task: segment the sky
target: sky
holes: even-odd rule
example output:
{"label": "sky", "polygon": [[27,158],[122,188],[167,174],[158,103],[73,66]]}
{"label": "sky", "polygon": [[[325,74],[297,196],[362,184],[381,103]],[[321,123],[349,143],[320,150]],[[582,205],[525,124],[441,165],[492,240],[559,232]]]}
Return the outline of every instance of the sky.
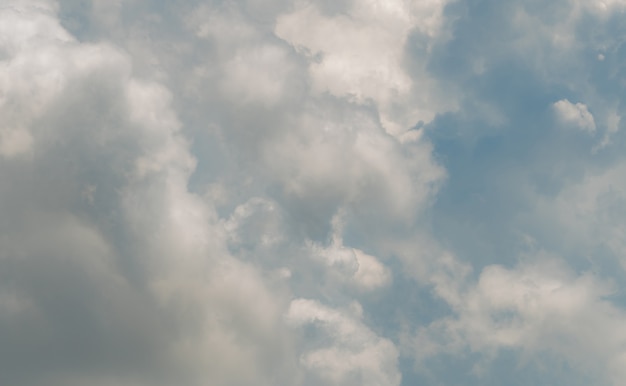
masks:
{"label": "sky", "polygon": [[0,0],[0,383],[4,386],[207,386],[624,385],[626,377],[626,125],[626,104],[626,0]]}

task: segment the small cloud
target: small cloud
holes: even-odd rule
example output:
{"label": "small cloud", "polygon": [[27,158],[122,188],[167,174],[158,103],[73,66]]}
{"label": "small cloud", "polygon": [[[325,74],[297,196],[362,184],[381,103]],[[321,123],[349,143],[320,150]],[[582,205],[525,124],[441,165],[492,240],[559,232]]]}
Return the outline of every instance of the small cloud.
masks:
{"label": "small cloud", "polygon": [[566,99],[553,103],[553,107],[557,116],[561,122],[569,126],[575,126],[581,130],[593,134],[596,130],[596,124],[593,115],[589,112],[588,108],[585,104],[579,103],[574,104]]}
{"label": "small cloud", "polygon": [[320,244],[311,242],[310,246],[313,258],[327,267],[328,273],[341,282],[348,283],[359,290],[364,291],[372,291],[388,285],[392,280],[392,274],[389,268],[387,267],[374,256],[368,254],[361,250],[344,245],[342,235],[344,223],[343,217],[345,213],[342,211],[335,215],[332,220],[333,232],[331,243],[326,247]]}

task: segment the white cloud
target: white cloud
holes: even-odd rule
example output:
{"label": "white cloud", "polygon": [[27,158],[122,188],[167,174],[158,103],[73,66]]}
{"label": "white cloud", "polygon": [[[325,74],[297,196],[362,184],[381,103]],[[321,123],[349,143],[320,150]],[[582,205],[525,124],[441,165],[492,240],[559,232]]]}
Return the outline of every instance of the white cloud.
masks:
{"label": "white cloud", "polygon": [[571,271],[564,262],[545,254],[539,254],[534,262],[527,262],[511,269],[496,265],[485,267],[477,282],[467,290],[458,294],[461,300],[458,304],[452,303],[456,316],[439,320],[427,327],[419,330],[413,341],[417,357],[421,360],[440,353],[459,354],[468,348],[473,352],[482,353],[489,359],[494,358],[501,349],[516,349],[522,353],[520,365],[536,364],[533,358],[546,351],[553,359],[562,358],[570,362],[570,366],[586,374],[591,373],[603,383],[615,384],[621,375],[626,337],[621,327],[626,320],[626,314],[605,298],[615,291],[614,286],[589,273],[578,275]]}
{"label": "white cloud", "polygon": [[328,269],[328,274],[336,278],[341,282],[346,282],[363,291],[370,291],[389,284],[391,280],[391,271],[375,257],[367,254],[361,250],[354,248],[346,247],[343,242],[342,235],[344,224],[343,213],[337,213],[332,220],[333,226],[332,235],[330,243],[327,247],[314,243],[310,245],[312,257],[317,260],[321,261]]}
{"label": "white cloud", "polygon": [[293,129],[274,141],[266,144],[263,150],[264,161],[273,178],[282,184],[287,194],[303,202],[315,203],[318,207],[327,206],[329,217],[334,214],[335,209],[343,205],[365,207],[380,220],[401,219],[408,221],[430,200],[444,177],[444,171],[432,160],[429,145],[419,139],[402,143],[385,133],[369,113],[350,109],[335,111],[338,106],[329,106],[325,101],[290,123]]}
{"label": "white cloud", "polygon": [[223,86],[227,94],[232,95],[233,100],[248,102],[266,103],[271,105],[276,103],[287,96],[286,88],[288,88],[289,74],[293,69],[293,65],[283,47],[267,45],[263,47],[254,47],[239,53],[235,57],[225,64],[226,72]]}
{"label": "white cloud", "polygon": [[[445,353],[458,359],[469,350],[491,359],[507,348],[521,353],[521,360],[531,364],[534,353],[546,353],[594,374],[595,380],[617,383],[624,375],[623,309],[606,299],[616,290],[596,274],[578,274],[560,260],[544,254],[508,268],[469,251],[456,255],[444,247],[463,249],[463,236],[448,236],[445,230],[467,220],[472,230],[520,201],[530,209],[504,225],[507,230],[526,220],[538,229],[551,228],[553,247],[559,236],[584,252],[603,246],[621,264],[625,250],[623,166],[617,155],[621,143],[619,91],[619,34],[582,39],[586,23],[604,23],[622,2],[558,2],[544,14],[538,4],[431,1],[332,1],[248,0],[235,2],[63,1],[7,0],[0,8],[0,311],[0,371],[7,386],[34,385],[394,385],[414,383],[396,347],[398,319],[414,332],[410,354],[424,360]],[[604,136],[588,157],[598,164],[579,168],[576,177],[566,178],[554,167],[554,192],[540,195],[532,184],[517,197],[504,188],[465,217],[463,204],[474,200],[475,187],[493,177],[480,167],[501,164],[508,179],[488,182],[499,188],[516,181],[511,159],[491,158],[495,154],[535,155],[534,149],[511,148],[509,132],[518,132],[516,109],[537,97],[541,102],[556,89],[587,104],[559,100],[551,106],[561,125]],[[498,88],[517,65],[529,74],[521,83],[539,89],[536,94],[511,81],[505,99]],[[474,132],[484,124],[500,129],[496,152]],[[450,129],[476,141],[469,145],[449,134]],[[608,74],[611,85],[596,85],[593,80]],[[485,233],[484,245],[496,244],[496,236]],[[440,222],[441,207],[454,213]],[[452,316],[437,319],[447,306]],[[449,177],[440,201],[437,193]],[[422,306],[422,298],[437,304]]]}
{"label": "white cloud", "polygon": [[596,131],[596,126],[594,118],[585,104],[580,103],[572,104],[567,98],[554,103],[553,107],[557,116],[564,124],[574,126],[582,131],[588,132],[592,134]]}
{"label": "white cloud", "polygon": [[[414,85],[413,80],[406,70],[405,48],[408,36],[414,28],[420,29],[429,39],[435,39],[440,32],[441,24],[440,20],[445,1],[408,2],[399,0],[387,1],[358,1],[350,2],[345,12],[329,15],[324,14],[314,3],[304,3],[289,13],[278,17],[275,31],[277,35],[291,44],[310,61],[309,72],[314,92],[331,94],[338,97],[348,97],[358,103],[368,104],[373,101],[380,115],[380,119],[385,129],[393,135],[401,135],[420,121],[429,122],[437,112],[444,111],[453,106],[453,101],[437,100],[435,85],[427,76],[422,77],[420,85]],[[424,97],[429,92],[431,97]]]}
{"label": "white cloud", "polygon": [[626,185],[623,180],[626,173],[626,167],[622,161],[600,170],[586,170],[581,179],[564,186],[555,197],[535,196],[534,210],[525,217],[525,221],[530,221],[533,217],[541,226],[544,233],[564,244],[564,250],[571,254],[577,251],[594,256],[593,249],[598,248],[605,248],[609,254],[601,257],[589,257],[593,260],[609,259],[618,263],[626,268],[626,261],[623,256],[626,251],[626,228],[623,223],[626,215],[622,208],[626,200]]}
{"label": "white cloud", "polygon": [[[1,151],[12,162],[0,164],[0,176],[11,183],[0,186],[0,236],[4,245],[0,258],[0,272],[11,272],[12,279],[0,286],[1,332],[15,337],[2,351],[30,336],[24,355],[2,366],[8,384],[186,384],[244,385],[303,384],[303,374],[319,384],[399,384],[398,353],[393,343],[368,329],[356,298],[391,284],[391,271],[364,247],[347,247],[339,234],[330,246],[317,244],[307,228],[300,235],[298,226],[311,220],[297,213],[298,206],[328,204],[314,225],[329,225],[335,212],[344,207],[351,221],[363,207],[362,218],[410,223],[433,195],[444,173],[431,158],[431,147],[417,134],[406,134],[401,141],[387,134],[371,111],[340,96],[303,95],[307,64],[280,39],[261,39],[256,32],[264,30],[237,11],[198,12],[193,22],[194,44],[216,44],[215,62],[193,63],[187,73],[168,72],[165,59],[157,71],[144,71],[145,60],[164,59],[154,45],[141,52],[127,52],[137,41],[88,43],[72,37],[57,21],[56,8],[33,2],[19,2],[19,8],[1,8],[0,19],[12,28],[3,41],[0,69],[1,109],[7,118],[0,129]],[[212,100],[235,111],[208,126],[220,133],[218,148],[225,149],[224,162],[212,177],[208,195],[202,196],[188,189],[199,162],[191,139],[189,105],[179,106],[191,95]],[[346,292],[345,301],[355,301],[350,312],[330,309],[313,300],[304,304],[293,291],[315,296],[321,294],[317,279],[292,254],[311,251],[311,244],[323,261],[329,276],[339,274],[340,280],[329,284],[333,291]],[[125,33],[123,13],[130,2],[110,3],[93,5],[104,13],[92,33],[109,29],[114,40]],[[319,319],[332,342],[324,348],[308,350],[314,342],[301,341],[300,329],[286,329],[284,314],[297,326]],[[348,251],[355,269],[344,276],[329,260]],[[259,142],[248,140],[252,122],[259,124]],[[224,13],[242,24],[214,24]],[[46,347],[59,353],[48,367],[41,364],[49,353]],[[263,109],[273,112],[276,118],[252,115]],[[33,366],[14,366],[28,357]],[[239,129],[237,118],[250,117]],[[267,185],[280,192],[269,197]],[[205,111],[198,107],[197,116],[204,117]],[[345,362],[327,361],[329,355]],[[180,75],[181,84],[169,83]],[[74,339],[72,330],[85,336]],[[236,163],[248,156],[250,163]],[[296,352],[304,353],[299,363]]]}
{"label": "white cloud", "polygon": [[247,19],[237,8],[232,6],[212,7],[201,5],[188,16],[187,25],[198,37],[209,41],[216,46],[217,63],[202,63],[195,68],[195,72],[202,78],[210,79],[220,85],[221,96],[236,105],[258,105],[270,108],[289,102],[290,98],[298,97],[302,92],[301,70],[287,45],[264,38],[267,33],[262,27]]}
{"label": "white cloud", "polygon": [[623,10],[626,5],[626,2],[622,0],[596,0],[598,1],[583,2],[579,2],[582,6],[586,6],[595,12],[603,16],[609,15],[614,12],[619,12],[620,10],[624,11]]}
{"label": "white cloud", "polygon": [[310,324],[320,329],[322,334],[329,337],[331,343],[331,347],[316,347],[304,353],[300,359],[304,366],[322,379],[325,385],[400,385],[401,376],[397,369],[398,352],[392,342],[378,336],[364,325],[358,316],[351,316],[348,312],[329,308],[315,301],[306,299],[295,299],[291,304],[286,316],[288,321],[295,326],[305,326]]}

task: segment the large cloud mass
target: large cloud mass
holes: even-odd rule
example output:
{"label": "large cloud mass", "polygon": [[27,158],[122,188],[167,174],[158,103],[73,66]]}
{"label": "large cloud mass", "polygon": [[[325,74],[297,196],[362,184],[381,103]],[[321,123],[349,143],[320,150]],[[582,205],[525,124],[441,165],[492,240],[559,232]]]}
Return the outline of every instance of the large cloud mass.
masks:
{"label": "large cloud mass", "polygon": [[594,384],[621,385],[626,374],[625,306],[626,198],[622,95],[626,86],[625,2],[560,0],[552,2],[437,0],[256,1],[4,0],[0,6],[0,379],[6,386],[73,385],[247,385]]}

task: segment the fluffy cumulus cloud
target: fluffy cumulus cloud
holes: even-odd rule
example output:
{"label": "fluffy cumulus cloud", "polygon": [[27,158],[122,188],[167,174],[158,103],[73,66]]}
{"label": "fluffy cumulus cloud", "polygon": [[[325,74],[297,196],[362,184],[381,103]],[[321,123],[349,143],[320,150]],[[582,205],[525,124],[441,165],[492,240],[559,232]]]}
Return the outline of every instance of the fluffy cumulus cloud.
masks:
{"label": "fluffy cumulus cloud", "polygon": [[566,99],[554,103],[553,107],[557,116],[564,124],[573,126],[581,130],[591,133],[595,132],[596,128],[595,122],[592,114],[588,110],[587,106],[581,103],[574,104]]}
{"label": "fluffy cumulus cloud", "polygon": [[[542,362],[558,366],[559,361],[566,361],[573,368],[581,369],[585,382],[597,382],[609,384],[620,384],[624,374],[624,335],[621,328],[626,317],[624,311],[605,299],[616,291],[613,283],[608,283],[591,273],[575,274],[559,259],[541,252],[530,260],[509,269],[496,264],[483,269],[477,281],[462,292],[456,291],[446,294],[451,305],[455,311],[455,316],[441,319],[419,329],[410,344],[419,360],[443,353],[452,355],[468,351],[481,353],[485,356],[473,364],[472,372],[484,378],[490,362],[507,349],[519,351],[521,366],[541,366]],[[568,379],[567,382],[581,382]]]}
{"label": "fluffy cumulus cloud", "polygon": [[625,302],[626,202],[623,114],[626,3],[622,1],[520,1],[410,0],[272,1],[4,0],[0,8],[0,384],[9,386],[271,385],[576,384],[621,385],[626,374]]}

